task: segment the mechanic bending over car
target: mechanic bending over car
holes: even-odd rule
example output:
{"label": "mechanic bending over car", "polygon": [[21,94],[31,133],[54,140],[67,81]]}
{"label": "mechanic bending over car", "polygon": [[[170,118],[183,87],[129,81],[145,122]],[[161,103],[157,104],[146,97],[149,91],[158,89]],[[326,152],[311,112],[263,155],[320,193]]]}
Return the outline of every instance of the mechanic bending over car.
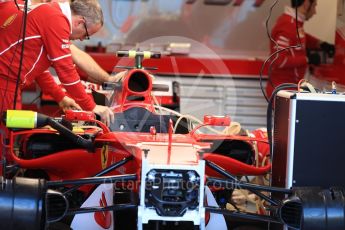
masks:
{"label": "mechanic bending over car", "polygon": [[[119,81],[123,78],[125,71],[124,71],[113,76],[111,76],[98,65],[91,56],[76,46],[71,42],[70,48],[73,61],[79,69],[80,68],[83,72],[85,72],[88,78],[86,79],[81,79],[88,81],[92,83],[101,84],[105,82],[115,82]],[[60,87],[56,88],[55,83],[48,83],[52,85],[47,88],[53,87],[57,90],[53,92],[50,91],[48,92],[42,89],[43,92],[51,95],[63,110],[74,109],[81,109],[79,105],[74,102],[74,100],[66,96],[61,101],[60,98],[65,94],[60,90]],[[70,1],[66,0],[32,0],[31,3],[34,4],[52,2],[58,2],[62,5],[66,4],[70,4]],[[38,83],[42,81],[46,82],[50,80],[47,75],[51,75],[47,72],[39,78],[35,78]],[[45,79],[46,76],[49,79]]]}
{"label": "mechanic bending over car", "polygon": [[[80,108],[91,111],[101,116],[102,121],[108,124],[114,119],[114,113],[107,107],[96,105],[91,97],[87,95],[82,85],[78,74],[74,66],[74,62],[90,76],[88,80],[97,83],[102,83],[106,81],[115,81],[122,76],[110,77],[106,72],[99,67],[89,55],[73,46],[71,47],[70,40],[78,39],[82,40],[97,32],[103,26],[103,15],[102,10],[99,4],[96,0],[76,0],[69,4],[68,2],[63,4],[54,3],[40,4],[32,4],[29,8],[26,27],[25,44],[19,90],[16,105],[16,109],[21,109],[21,87],[35,80],[37,81],[43,91],[48,92],[64,108]],[[0,90],[1,94],[0,105],[0,113],[9,109],[13,109],[14,103],[14,96],[22,43],[17,41],[21,38],[20,31],[22,27],[23,9],[22,1],[19,10],[13,1],[0,2],[0,37],[2,38],[0,42]],[[73,99],[67,97],[56,84],[50,74],[47,70],[49,66],[54,67],[62,84],[69,94]]]}
{"label": "mechanic bending over car", "polygon": [[[278,57],[272,64],[272,71],[266,86],[266,93],[268,97],[270,97],[275,87],[284,83],[298,83],[300,79],[304,78],[308,69],[308,65],[320,65],[321,59],[318,53],[312,53],[308,54],[307,49],[321,49],[331,57],[334,55],[335,51],[334,45],[322,41],[304,32],[304,22],[313,17],[316,13],[317,0],[291,0],[291,7],[286,6],[285,11],[277,20],[272,29],[271,35],[274,41],[270,41],[271,55],[278,50],[286,48],[290,46],[295,46],[301,43],[301,47],[293,48],[280,52]],[[296,28],[296,7],[298,12],[297,21],[299,39],[297,35]]]}

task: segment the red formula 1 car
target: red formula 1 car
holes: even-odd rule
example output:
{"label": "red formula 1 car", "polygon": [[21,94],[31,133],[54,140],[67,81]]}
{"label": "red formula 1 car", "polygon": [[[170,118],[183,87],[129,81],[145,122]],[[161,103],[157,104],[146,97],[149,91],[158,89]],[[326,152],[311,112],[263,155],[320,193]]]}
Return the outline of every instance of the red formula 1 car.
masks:
{"label": "red formula 1 car", "polygon": [[[151,92],[155,90],[166,90],[166,86],[154,84],[149,73],[141,67],[142,58],[159,58],[158,54],[131,51],[119,53],[124,56],[133,56],[136,60],[136,67],[129,70],[121,83],[108,84],[107,88],[114,91],[110,105],[115,113],[115,121],[108,127],[96,119],[92,113],[80,111],[67,111],[63,118],[54,118],[28,111],[7,111],[5,122],[11,130],[6,152],[5,180],[0,181],[4,189],[0,191],[0,200],[4,197],[13,197],[0,204],[0,227],[7,226],[6,229],[43,229],[47,227],[51,229],[224,229],[234,229],[223,216],[248,220],[288,224],[291,228],[301,226],[303,201],[277,200],[269,196],[264,192],[273,192],[291,195],[293,190],[250,184],[239,179],[244,176],[266,175],[271,170],[266,138],[236,135],[214,134],[200,131],[207,126],[229,126],[231,122],[229,117],[205,116],[203,123],[195,126],[188,117],[156,105]],[[234,203],[235,210],[226,209],[226,204],[231,201],[232,192],[238,188],[248,190],[260,201],[263,207],[270,207],[270,215],[262,208],[250,213],[237,209]],[[29,221],[23,213],[37,217]],[[260,148],[266,151],[257,151],[258,142]],[[23,205],[24,201],[33,205]],[[26,178],[42,178],[35,180]],[[5,215],[8,210],[11,214]]]}

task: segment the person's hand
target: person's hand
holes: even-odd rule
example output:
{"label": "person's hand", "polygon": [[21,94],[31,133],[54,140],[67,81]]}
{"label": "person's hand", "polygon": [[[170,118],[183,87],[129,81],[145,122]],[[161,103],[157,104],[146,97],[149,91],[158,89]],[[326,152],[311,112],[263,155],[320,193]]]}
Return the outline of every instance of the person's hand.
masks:
{"label": "person's hand", "polygon": [[126,70],[124,71],[122,71],[114,75],[110,76],[109,81],[110,82],[119,82],[123,80],[126,75],[128,71]]}
{"label": "person's hand", "polygon": [[82,110],[80,106],[71,98],[67,96],[65,96],[58,104],[63,111],[70,110]]}
{"label": "person's hand", "polygon": [[107,125],[108,126],[112,123],[114,122],[114,114],[112,110],[108,107],[99,105],[95,105],[97,106],[93,109],[93,112],[101,117],[101,121]]}
{"label": "person's hand", "polygon": [[332,58],[334,56],[335,52],[335,46],[332,44],[326,42],[322,42],[320,45],[321,50],[327,54],[329,58]]}
{"label": "person's hand", "polygon": [[316,65],[316,66],[320,65],[321,61],[321,58],[319,54],[317,53],[309,53],[307,59],[308,57],[308,64],[312,65]]}

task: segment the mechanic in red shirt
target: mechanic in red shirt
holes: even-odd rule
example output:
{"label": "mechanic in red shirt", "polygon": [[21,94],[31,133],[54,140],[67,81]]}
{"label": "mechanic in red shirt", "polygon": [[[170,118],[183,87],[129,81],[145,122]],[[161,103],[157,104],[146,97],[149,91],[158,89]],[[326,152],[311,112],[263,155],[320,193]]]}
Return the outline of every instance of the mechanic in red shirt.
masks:
{"label": "mechanic in red shirt", "polygon": [[[116,82],[121,80],[124,76],[124,72],[119,73],[111,76],[98,65],[91,56],[73,44],[70,44],[70,48],[73,61],[79,69],[80,69],[85,73],[87,78],[81,78],[82,80],[87,81],[92,83],[101,84],[105,82]],[[64,110],[76,108],[81,109],[75,102],[74,100],[66,96],[64,92],[60,89],[61,87],[56,85],[52,80],[52,77],[49,71],[45,71],[41,76],[36,77],[36,81],[40,86],[42,91],[46,94],[50,95],[54,100],[58,102],[59,106]],[[50,2],[58,2],[61,8],[65,7],[71,2],[68,0],[31,0],[31,4],[36,4]]]}
{"label": "mechanic in red shirt", "polygon": [[[291,7],[286,7],[284,12],[278,19],[272,30],[271,36],[275,42],[271,41],[270,46],[271,54],[281,49],[291,46],[297,46],[301,41],[301,47],[288,49],[279,53],[278,57],[271,65],[271,71],[266,87],[266,93],[268,97],[270,97],[275,87],[284,83],[296,83],[306,75],[308,68],[308,64],[313,65],[319,65],[321,61],[320,57],[317,53],[313,53],[308,56],[307,53],[307,49],[321,49],[328,53],[330,56],[334,54],[334,45],[324,42],[322,42],[318,39],[304,32],[304,22],[312,18],[316,13],[317,0],[291,0]],[[299,42],[296,30],[296,7],[298,12],[297,23],[300,40]],[[270,60],[274,60],[274,57]]]}
{"label": "mechanic in red shirt", "polygon": [[[62,8],[58,3],[31,5],[28,12],[25,41],[25,48],[20,81],[21,86],[36,79],[37,78],[42,88],[46,85],[50,86],[42,75],[46,75],[45,71],[51,66],[55,68],[60,81],[71,97],[80,105],[82,109],[92,111],[101,116],[102,120],[109,124],[114,118],[113,112],[107,107],[96,105],[90,96],[86,94],[73,63],[70,47],[70,40],[78,39],[82,40],[87,37],[97,32],[103,26],[103,14],[98,2],[95,0],[75,0],[70,6]],[[13,108],[14,94],[15,86],[18,70],[20,53],[21,49],[20,29],[22,25],[23,9],[23,5],[19,5],[20,9],[18,11],[14,1],[0,3],[0,37],[2,38],[0,42],[0,83],[1,103],[0,112]],[[64,94],[59,94],[54,97],[58,102],[64,99]],[[18,95],[16,109],[20,109],[20,91]],[[49,88],[50,91],[54,91],[54,88]]]}

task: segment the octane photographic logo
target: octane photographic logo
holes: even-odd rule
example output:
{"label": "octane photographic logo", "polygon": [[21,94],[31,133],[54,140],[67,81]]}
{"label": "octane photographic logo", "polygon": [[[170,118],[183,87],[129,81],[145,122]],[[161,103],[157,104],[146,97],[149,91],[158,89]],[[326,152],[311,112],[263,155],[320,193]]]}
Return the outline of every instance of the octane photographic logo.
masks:
{"label": "octane photographic logo", "polygon": [[[134,47],[130,47],[130,49],[158,52],[162,54],[161,59],[155,60],[143,61],[143,67],[158,67],[158,70],[146,70],[154,76],[154,82],[170,82],[175,81],[179,83],[180,89],[180,109],[179,114],[187,118],[191,118],[196,125],[203,121],[204,115],[213,115],[220,116],[227,115],[231,117],[234,114],[228,114],[226,106],[229,106],[229,99],[231,102],[231,111],[236,111],[236,103],[237,93],[235,89],[235,83],[232,77],[231,71],[218,54],[204,44],[186,37],[174,36],[161,36],[137,43]],[[134,66],[134,59],[125,58],[121,58],[115,66]],[[164,96],[167,95],[160,92],[153,92],[159,104],[164,104]],[[212,134],[216,134],[216,132],[203,127],[200,131]],[[211,127],[221,132],[225,127]],[[123,69],[114,68],[114,72],[122,71]],[[171,98],[174,92],[169,91]],[[162,111],[158,108],[157,113]],[[145,123],[145,119],[141,123]]]}

